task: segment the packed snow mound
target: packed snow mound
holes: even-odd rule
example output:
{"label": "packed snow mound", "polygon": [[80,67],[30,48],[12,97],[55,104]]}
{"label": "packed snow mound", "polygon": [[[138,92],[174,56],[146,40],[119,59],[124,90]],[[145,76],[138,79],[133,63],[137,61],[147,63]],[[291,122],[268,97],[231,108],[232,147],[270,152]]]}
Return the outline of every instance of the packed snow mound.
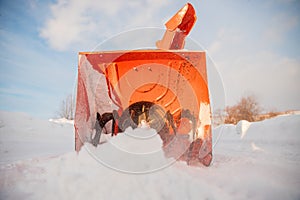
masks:
{"label": "packed snow mound", "polygon": [[[0,165],[0,199],[110,199],[213,199],[300,199],[299,183],[300,177],[299,169],[300,161],[300,139],[299,135],[300,125],[300,115],[289,115],[252,123],[243,139],[236,132],[236,125],[225,125],[213,130],[214,148],[214,161],[210,167],[191,167],[182,162],[176,162],[169,166],[151,173],[136,174],[121,172],[106,165],[97,158],[90,149],[103,153],[110,158],[115,157],[111,150],[112,146],[124,142],[122,147],[131,152],[136,152],[139,147],[129,135],[118,136],[95,148],[87,143],[78,154],[71,150],[67,153],[60,155],[45,156],[28,160],[21,160]],[[1,145],[9,140],[10,132],[3,131],[5,127],[14,134],[15,138],[10,145],[20,148],[24,143],[20,142],[15,145],[24,133],[21,129],[25,126],[18,127],[5,118],[1,117],[4,127],[0,128]],[[44,121],[43,127],[49,130],[42,134],[49,140],[51,135],[53,141],[59,141],[63,139],[57,134],[52,134],[60,125]],[[144,153],[160,147],[160,141],[153,141],[154,148],[141,148]],[[27,126],[34,128],[41,128],[34,118]],[[114,163],[128,162],[128,160],[116,156]],[[143,139],[152,138],[151,130],[143,135]],[[25,117],[14,113],[11,117],[21,119]],[[67,138],[63,142],[68,146],[70,142]],[[34,140],[35,136],[31,137],[29,130],[29,139]],[[2,150],[1,157],[5,154]]]}
{"label": "packed snow mound", "polygon": [[165,159],[162,147],[163,143],[160,137],[157,133],[155,129],[149,128],[139,128],[133,129],[130,127],[125,130],[125,133],[120,133],[116,136],[111,138],[104,143],[100,145],[96,148],[92,145],[88,143],[84,145],[94,158],[100,162],[104,165],[108,167],[122,172],[133,173],[145,173],[149,172],[156,171],[169,165],[175,160],[171,159]]}
{"label": "packed snow mound", "polygon": [[245,135],[251,124],[251,123],[246,120],[242,120],[238,122],[236,126],[236,129],[237,133],[241,135],[241,137],[242,139]]}
{"label": "packed snow mound", "polygon": [[160,137],[157,133],[155,129],[149,128],[139,128],[133,129],[129,126],[125,131],[124,133],[120,133],[117,137],[113,137],[109,142],[113,145],[129,153],[140,154],[148,154],[162,149],[162,141]]}
{"label": "packed snow mound", "polygon": [[56,119],[49,119],[49,121],[54,123],[61,124],[70,124],[74,125],[74,120],[70,120],[65,118],[60,118]]}

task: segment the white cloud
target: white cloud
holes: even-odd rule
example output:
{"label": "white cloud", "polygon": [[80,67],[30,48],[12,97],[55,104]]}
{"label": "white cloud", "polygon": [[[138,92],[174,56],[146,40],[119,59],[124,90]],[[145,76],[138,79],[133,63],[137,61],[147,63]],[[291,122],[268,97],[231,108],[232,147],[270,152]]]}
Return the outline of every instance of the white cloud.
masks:
{"label": "white cloud", "polygon": [[48,41],[49,45],[56,50],[69,50],[75,47],[87,48],[100,42],[105,38],[124,30],[140,26],[151,26],[155,25],[158,18],[157,16],[163,6],[170,2],[156,0],[138,1],[140,0],[126,1],[122,0],[98,1],[88,0],[84,1],[80,0],[60,0],[51,6],[51,10],[52,16],[46,20],[40,31],[40,36]]}

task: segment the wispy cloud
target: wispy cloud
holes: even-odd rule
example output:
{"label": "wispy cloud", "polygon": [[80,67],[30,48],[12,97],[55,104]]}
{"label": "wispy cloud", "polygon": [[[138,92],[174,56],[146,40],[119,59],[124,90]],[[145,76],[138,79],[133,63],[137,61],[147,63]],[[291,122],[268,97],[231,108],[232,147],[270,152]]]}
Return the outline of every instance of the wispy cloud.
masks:
{"label": "wispy cloud", "polygon": [[61,0],[51,6],[51,14],[40,31],[40,36],[47,40],[50,46],[55,49],[60,51],[67,50],[80,46],[82,48],[87,48],[88,45],[94,44],[100,42],[105,38],[124,30],[140,26],[150,26],[155,24],[155,20],[159,19],[158,14],[168,2],[166,1],[153,0],[139,1],[135,0],[131,1],[122,1],[118,0],[102,1],[101,2],[90,0],[85,1],[75,0]]}
{"label": "wispy cloud", "polygon": [[[69,89],[68,93],[72,92],[76,71],[76,67],[77,63],[76,54],[74,54],[74,58],[70,58],[68,54],[59,53],[52,51],[45,47],[39,38],[33,34],[29,34],[28,32],[33,32],[33,30],[22,29],[22,27],[15,27],[11,28],[6,26],[0,32],[0,47],[2,50],[0,53],[0,67],[1,71],[0,76],[0,109],[4,110],[21,111],[30,113],[32,115],[42,117],[52,117],[60,102]],[[32,24],[27,25],[23,24],[24,27],[32,27]]]}

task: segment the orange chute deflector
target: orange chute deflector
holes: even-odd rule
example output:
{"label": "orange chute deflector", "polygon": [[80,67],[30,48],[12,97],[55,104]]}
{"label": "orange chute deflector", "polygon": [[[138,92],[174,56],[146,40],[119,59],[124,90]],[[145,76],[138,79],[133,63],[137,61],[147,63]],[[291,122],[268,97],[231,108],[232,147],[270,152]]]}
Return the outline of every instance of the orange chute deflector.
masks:
{"label": "orange chute deflector", "polygon": [[185,39],[187,35],[188,35],[195,23],[197,18],[193,6],[189,3],[187,3],[184,7],[179,10],[165,25],[167,29],[166,30],[162,40],[158,41],[157,42],[156,44],[157,48],[162,49],[168,50],[169,49],[183,49],[185,44]]}
{"label": "orange chute deflector", "polygon": [[[176,122],[180,121],[181,115],[184,110],[189,110],[196,120],[196,134],[192,139],[189,153],[195,155],[205,166],[210,164],[212,156],[211,115],[206,66],[206,54],[202,51],[170,50],[174,48],[181,49],[184,45],[184,39],[190,31],[196,20],[195,11],[191,4],[186,4],[181,10],[166,23],[167,30],[162,40],[156,44],[161,49],[152,50],[116,51],[90,52],[83,52],[79,53],[77,99],[75,119],[76,141],[76,149],[78,152],[84,142],[90,142],[96,120],[95,116],[97,112],[102,113],[111,112],[116,109],[121,113],[132,104],[143,101],[150,102],[160,106],[165,112],[170,111]],[[189,134],[179,123],[177,128],[185,134]],[[189,122],[183,120],[182,125]]]}

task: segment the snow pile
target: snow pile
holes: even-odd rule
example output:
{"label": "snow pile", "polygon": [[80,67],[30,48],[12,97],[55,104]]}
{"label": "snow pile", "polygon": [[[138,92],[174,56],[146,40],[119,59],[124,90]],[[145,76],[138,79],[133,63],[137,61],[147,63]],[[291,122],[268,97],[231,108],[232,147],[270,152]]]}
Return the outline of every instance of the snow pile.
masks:
{"label": "snow pile", "polygon": [[133,130],[130,126],[124,133],[120,133],[115,137],[110,138],[106,143],[104,143],[96,148],[88,143],[84,144],[93,157],[104,165],[111,168],[122,172],[135,173],[145,173],[155,171],[165,167],[175,161],[172,159],[166,159],[163,152],[162,147],[163,143],[160,137],[154,129],[148,128],[137,128]]}
{"label": "snow pile", "polygon": [[[1,189],[1,199],[17,198],[20,197],[30,199],[43,199],[47,200],[58,199],[120,199],[124,200],[157,199],[187,199],[187,196],[191,196],[195,199],[200,196],[222,197],[218,194],[212,195],[209,190],[205,191],[206,185],[200,181],[191,174],[185,173],[184,169],[186,166],[182,164],[177,165],[181,168],[169,168],[152,173],[138,175],[122,173],[103,166],[90,156],[85,147],[78,155],[75,153],[70,153],[59,157],[46,160],[45,159],[33,160],[30,162],[22,162],[10,165],[4,169],[1,169],[1,177],[4,182],[0,183]],[[193,174],[199,173],[194,169],[190,169]],[[11,184],[14,186],[12,189]]]}
{"label": "snow pile", "polygon": [[110,141],[111,144],[118,147],[124,151],[131,153],[138,154],[145,154],[161,150],[162,146],[162,141],[157,133],[154,129],[148,128],[137,128],[133,130],[130,126],[125,130],[124,134],[119,134],[119,136],[117,137],[112,138]]}
{"label": "snow pile", "polygon": [[59,124],[70,124],[74,125],[74,120],[70,120],[65,118],[60,118],[56,119],[49,119],[50,122],[53,122]]}
{"label": "snow pile", "polygon": [[[299,135],[300,125],[300,115],[290,115],[282,116],[260,122],[253,122],[242,139],[236,132],[238,126],[230,125],[224,125],[214,130],[214,161],[211,167],[190,167],[182,162],[176,162],[172,165],[150,173],[137,174],[121,172],[105,164],[99,157],[107,159],[115,164],[127,163],[119,166],[133,171],[135,164],[139,170],[153,169],[153,166],[146,168],[128,157],[116,156],[115,151],[122,149],[135,155],[145,153],[160,152],[161,143],[152,130],[128,129],[126,134],[120,134],[96,148],[88,144],[78,153],[71,151],[59,156],[46,157],[16,162],[8,162],[0,164],[0,199],[123,199],[226,199],[300,199],[299,187],[300,183],[299,167],[300,163],[300,139]],[[3,143],[9,142],[11,138],[7,135],[13,134],[15,139],[9,144],[20,149],[25,144],[17,139],[24,139],[23,135],[27,133],[28,141],[34,141],[37,134],[36,130],[43,130],[42,135],[46,138],[45,145],[52,136],[52,140],[57,142],[62,140],[62,136],[53,132],[64,128],[57,124],[30,119],[26,116],[18,114],[11,114],[11,118],[21,120],[21,127],[10,121],[8,112],[5,118],[1,116],[0,130],[1,140],[1,158],[6,153],[2,151]],[[63,140],[66,146],[74,141]],[[164,157],[156,158],[160,161],[167,161]],[[41,151],[51,152],[43,147]],[[51,143],[52,148],[57,148],[55,144]],[[25,128],[31,127],[32,132]],[[12,157],[17,155],[9,152]],[[71,130],[65,129],[66,133]],[[142,143],[137,144],[137,140]]]}
{"label": "snow pile", "polygon": [[241,137],[242,139],[245,135],[251,124],[251,123],[246,120],[242,120],[238,122],[236,126],[236,129],[237,133],[241,135]]}

